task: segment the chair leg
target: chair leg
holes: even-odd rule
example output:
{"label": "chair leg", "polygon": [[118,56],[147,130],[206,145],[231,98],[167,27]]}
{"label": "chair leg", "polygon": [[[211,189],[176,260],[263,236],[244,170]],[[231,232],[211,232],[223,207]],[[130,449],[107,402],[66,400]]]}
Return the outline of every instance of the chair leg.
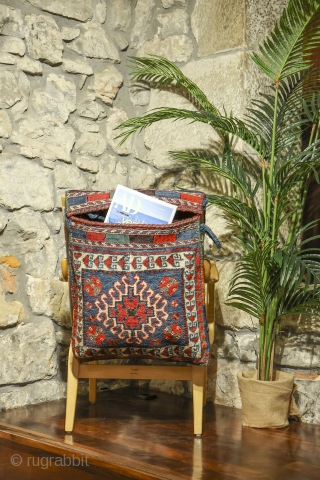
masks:
{"label": "chair leg", "polygon": [[203,406],[207,405],[206,404],[207,398],[207,367],[204,367],[203,376],[204,374],[204,382],[203,399]]}
{"label": "chair leg", "polygon": [[194,425],[194,434],[198,436],[202,436],[202,427],[203,409],[203,405],[204,397],[203,399],[204,389],[204,369],[207,367],[193,366],[192,369],[193,394],[193,403]]}
{"label": "chair leg", "polygon": [[[94,403],[96,402],[97,388],[97,379],[95,378],[89,378],[89,401],[90,403]],[[98,364],[98,362],[97,361],[93,361],[89,363],[92,364]]]}
{"label": "chair leg", "polygon": [[70,345],[68,361],[68,367],[67,390],[66,408],[65,427],[66,432],[73,432],[75,414],[76,406],[77,395],[78,385],[78,377],[74,375],[78,370],[79,365],[76,359],[74,358],[72,350],[72,346]]}

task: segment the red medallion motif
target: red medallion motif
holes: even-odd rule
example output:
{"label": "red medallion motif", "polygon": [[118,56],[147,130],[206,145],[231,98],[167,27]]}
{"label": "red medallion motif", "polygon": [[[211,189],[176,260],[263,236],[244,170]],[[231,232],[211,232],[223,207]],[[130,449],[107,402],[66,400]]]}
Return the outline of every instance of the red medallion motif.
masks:
{"label": "red medallion motif", "polygon": [[113,335],[117,336],[119,342],[138,345],[150,338],[163,323],[168,319],[169,315],[166,310],[167,305],[167,301],[159,292],[154,292],[150,286],[135,273],[134,275],[124,275],[114,283],[112,288],[109,289],[108,295],[104,294],[94,303],[98,311],[96,317],[96,321],[98,322]]}
{"label": "red medallion motif", "polygon": [[[147,318],[147,314],[151,315],[154,313],[152,308],[146,309],[146,302],[142,302],[139,296],[124,297],[123,302],[117,305],[117,319],[118,323],[123,323],[126,329],[140,329],[142,324],[146,322]],[[116,315],[116,313],[112,309],[110,312],[111,315]]]}
{"label": "red medallion motif", "polygon": [[87,331],[88,335],[92,342],[97,343],[95,344],[100,345],[106,340],[106,336],[101,328],[91,324]]}
{"label": "red medallion motif", "polygon": [[96,333],[96,331],[97,327],[93,325],[91,325],[88,329],[88,334],[91,335],[95,335]]}
{"label": "red medallion motif", "polygon": [[169,296],[171,296],[177,291],[179,286],[177,280],[173,277],[168,277],[163,277],[159,283],[159,288],[161,292]]}
{"label": "red medallion motif", "polygon": [[163,331],[163,337],[167,340],[171,342],[175,342],[179,340],[181,338],[182,334],[182,328],[178,325],[173,325],[171,326],[167,326]]}
{"label": "red medallion motif", "polygon": [[95,340],[98,345],[101,345],[106,339],[106,335],[102,334],[99,334],[97,335]]}
{"label": "red medallion motif", "polygon": [[84,288],[88,295],[92,296],[96,296],[101,292],[102,288],[102,283],[99,279],[98,277],[90,277],[86,279],[84,283]]}

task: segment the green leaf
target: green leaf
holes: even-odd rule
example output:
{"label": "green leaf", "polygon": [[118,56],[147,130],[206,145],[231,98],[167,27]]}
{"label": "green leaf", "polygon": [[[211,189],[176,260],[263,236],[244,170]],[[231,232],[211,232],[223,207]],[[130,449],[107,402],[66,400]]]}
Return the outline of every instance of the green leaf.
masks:
{"label": "green leaf", "polygon": [[196,122],[196,121],[210,125],[218,131],[233,135],[243,140],[255,150],[259,155],[264,156],[266,149],[265,141],[260,136],[255,134],[249,130],[243,121],[232,117],[223,117],[217,116],[209,112],[200,112],[188,110],[165,107],[160,107],[142,117],[136,117],[127,120],[118,126],[117,129],[130,128],[115,138],[122,138],[120,145],[131,135],[136,132],[142,130],[156,122],[169,119],[176,120],[187,120],[191,122]]}
{"label": "green leaf", "polygon": [[174,85],[178,88],[182,86],[189,95],[191,101],[195,101],[200,110],[204,110],[212,113],[217,116],[221,116],[219,110],[211,103],[203,92],[198,86],[182,73],[182,71],[173,63],[164,57],[155,55],[151,55],[148,57],[129,57],[131,63],[129,67],[131,70],[131,81],[143,81],[148,83],[155,84],[155,87],[160,89],[168,86],[169,85]]}
{"label": "green leaf", "polygon": [[242,162],[234,159],[228,145],[227,141],[222,156],[220,156],[210,151],[204,150],[198,150],[176,151],[169,152],[172,158],[176,161],[182,161],[193,167],[204,171],[208,173],[216,174],[230,181],[237,191],[238,195],[243,194],[243,200],[251,202],[253,201],[260,184],[259,178],[254,187],[251,184],[251,177],[244,170]]}
{"label": "green leaf", "polygon": [[298,73],[309,68],[311,64],[310,60],[303,59],[303,55],[307,53],[310,54],[320,46],[319,20],[320,2],[317,0],[290,0],[288,6],[283,12],[279,21],[275,26],[274,29],[260,47],[260,54],[253,53],[252,59],[265,74],[269,76],[272,80],[276,81]]}

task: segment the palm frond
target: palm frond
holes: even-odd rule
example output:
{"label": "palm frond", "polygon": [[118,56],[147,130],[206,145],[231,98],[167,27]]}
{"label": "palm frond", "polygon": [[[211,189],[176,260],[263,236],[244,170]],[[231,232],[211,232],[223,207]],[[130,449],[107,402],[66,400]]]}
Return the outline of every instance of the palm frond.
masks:
{"label": "palm frond", "polygon": [[[287,309],[289,304],[293,303],[291,298],[295,298],[298,291],[302,296],[308,294],[312,282],[315,289],[320,282],[320,249],[302,250],[299,245],[299,239],[304,232],[313,227],[314,222],[303,227],[296,232],[291,241],[281,248],[276,253],[275,258],[280,267],[279,286],[282,290],[284,294],[280,300],[279,308],[282,309],[285,304]],[[310,238],[304,242],[307,243],[312,240]],[[288,304],[288,297],[291,299]]]}
{"label": "palm frond", "polygon": [[260,54],[253,53],[252,58],[253,60],[263,72],[276,82],[282,79],[300,72],[309,68],[312,62],[306,58],[306,54],[310,55],[320,44],[320,34],[319,30],[320,14],[320,4],[319,0],[290,0],[288,5],[274,29],[260,47]]}
{"label": "palm frond", "polygon": [[291,150],[284,158],[282,165],[279,161],[278,169],[275,172],[274,182],[275,188],[279,195],[283,197],[289,194],[299,183],[304,182],[308,179],[311,173],[320,167],[320,139],[302,151],[296,152],[293,154]]}
{"label": "palm frond", "polygon": [[251,238],[252,242],[260,244],[265,240],[264,223],[264,218],[263,213],[260,209],[259,211],[253,203],[250,207],[247,202],[243,202],[234,197],[223,195],[208,194],[207,197],[210,203],[216,205],[224,212],[230,223],[230,224],[239,229],[244,237]]}
{"label": "palm frond", "polygon": [[273,246],[272,242],[267,242],[242,257],[240,261],[230,285],[228,296],[229,298],[226,304],[230,306],[234,306],[258,318],[266,311],[269,304],[276,293],[277,284],[274,280],[275,274],[270,275],[270,272],[278,272],[279,268],[276,262],[270,261],[270,256]]}
{"label": "palm frond", "polygon": [[176,89],[183,87],[202,110],[210,112],[217,116],[221,116],[219,110],[209,101],[207,97],[199,87],[187,77],[182,72],[177,66],[167,59],[163,57],[155,55],[152,55],[148,57],[129,57],[131,64],[129,67],[131,70],[131,80],[142,81],[154,84],[156,88],[160,89],[168,86],[169,85],[174,85]]}
{"label": "palm frond", "polygon": [[[289,147],[294,147],[300,144],[301,130],[309,123],[309,119],[311,115],[310,109],[315,120],[315,111],[320,103],[320,96],[317,104],[315,100],[315,90],[320,78],[320,68],[311,70],[293,75],[289,77],[279,85],[278,90],[275,145],[275,153],[278,157]],[[258,133],[262,136],[269,148],[266,154],[266,160],[270,155],[270,151],[272,143],[272,134],[274,118],[274,106],[275,86],[269,86],[269,93],[260,93],[260,99],[252,101],[253,107],[248,109],[248,113],[246,116],[246,124],[253,132]],[[302,117],[302,113],[308,113],[308,116]]]}
{"label": "palm frond", "polygon": [[[296,244],[298,237],[296,234],[291,243],[281,254],[281,274],[280,281],[283,293],[278,306],[278,315],[280,317],[289,313],[310,314],[320,313],[320,249],[297,249]],[[309,224],[299,231],[305,231],[313,225]],[[305,243],[312,241],[315,238],[319,239],[319,236],[307,239]]]}
{"label": "palm frond", "polygon": [[223,154],[220,156],[208,150],[199,150],[173,151],[169,152],[172,158],[176,161],[182,161],[193,167],[193,168],[216,174],[230,181],[235,188],[238,196],[242,193],[247,202],[251,203],[254,199],[260,184],[259,179],[253,187],[251,178],[245,171],[241,162],[234,159],[228,147],[228,143],[226,141]]}
{"label": "palm frond", "polygon": [[313,92],[312,94],[309,102],[304,98],[302,102],[303,102],[303,112],[305,115],[307,119],[307,121],[311,122],[312,125],[314,125],[319,121],[320,115],[320,93]]}
{"label": "palm frond", "polygon": [[200,122],[212,126],[215,130],[232,135],[245,141],[259,155],[263,157],[266,151],[266,146],[264,140],[258,135],[251,132],[243,121],[234,117],[224,117],[216,116],[209,112],[203,112],[181,109],[165,107],[160,107],[141,117],[135,117],[127,120],[118,126],[117,129],[130,128],[120,134],[115,138],[122,138],[119,144],[124,143],[129,136],[138,131],[141,131],[156,122],[169,119],[176,120],[188,120],[191,122]]}
{"label": "palm frond", "polygon": [[320,303],[319,299],[320,295],[320,286],[315,290],[311,290],[306,293],[301,289],[292,296],[286,295],[285,300],[285,307],[282,312],[278,314],[278,319],[286,315],[292,314],[307,315],[320,315]]}
{"label": "palm frond", "polygon": [[195,111],[173,108],[161,107],[152,111],[152,112],[141,117],[134,117],[125,121],[116,128],[117,129],[130,128],[122,133],[115,138],[122,138],[119,145],[123,144],[129,136],[136,132],[141,131],[150,126],[154,123],[164,120],[172,119],[173,120],[188,120],[191,122],[200,121],[200,122],[209,124],[209,120],[205,114],[200,114],[199,112]]}

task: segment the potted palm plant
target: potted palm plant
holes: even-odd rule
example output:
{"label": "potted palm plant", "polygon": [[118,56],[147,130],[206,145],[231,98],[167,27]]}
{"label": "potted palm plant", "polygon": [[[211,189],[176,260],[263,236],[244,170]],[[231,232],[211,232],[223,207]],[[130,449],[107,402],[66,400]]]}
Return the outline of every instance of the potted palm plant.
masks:
{"label": "potted palm plant", "polygon": [[[233,195],[207,194],[209,202],[218,206],[235,228],[235,235],[243,252],[230,285],[228,304],[246,312],[259,320],[259,351],[256,376],[239,374],[239,383],[243,406],[248,403],[243,394],[243,382],[260,385],[263,390],[278,381],[277,386],[282,382],[286,398],[290,398],[293,384],[293,377],[288,379],[285,373],[274,371],[274,351],[282,320],[285,316],[295,314],[319,315],[320,311],[320,249],[308,247],[304,234],[313,224],[303,225],[302,217],[310,176],[314,174],[318,182],[317,170],[320,166],[319,137],[320,94],[318,94],[319,70],[313,66],[314,51],[320,47],[320,0],[290,0],[279,21],[258,51],[250,57],[271,82],[268,90],[252,103],[243,121],[225,111],[221,112],[210,102],[204,93],[175,65],[163,57],[131,58],[131,75],[133,80],[147,82],[158,89],[170,87],[186,93],[197,109],[158,108],[142,116],[127,120],[118,128],[126,128],[120,134],[121,143],[134,133],[164,119],[183,120],[210,125],[219,134],[222,146],[221,155],[205,150],[171,151],[170,155],[176,161],[188,162],[194,167],[225,178],[232,186]],[[233,146],[235,137],[247,144],[259,160],[252,170],[252,159],[235,154]],[[278,419],[270,426],[284,426],[288,421],[288,404],[285,408],[284,420]],[[311,122],[311,129],[306,146],[302,145],[302,138]],[[252,426],[269,426],[264,421]],[[258,397],[263,410],[268,407]],[[254,396],[261,395],[255,389]],[[246,418],[244,423],[251,424]]]}

